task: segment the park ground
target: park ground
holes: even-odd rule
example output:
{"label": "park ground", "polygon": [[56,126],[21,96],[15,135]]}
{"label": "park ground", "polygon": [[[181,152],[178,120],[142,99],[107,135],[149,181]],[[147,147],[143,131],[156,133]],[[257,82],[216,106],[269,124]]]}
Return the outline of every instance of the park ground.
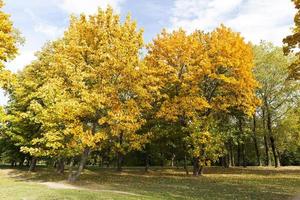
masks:
{"label": "park ground", "polygon": [[205,169],[205,175],[200,177],[186,176],[182,169],[154,168],[148,173],[143,172],[143,168],[125,168],[123,172],[119,173],[112,169],[108,169],[90,168],[84,172],[79,181],[76,182],[71,185],[65,181],[67,175],[58,175],[53,172],[53,169],[39,168],[37,173],[29,173],[24,169],[13,169],[2,167],[0,169],[0,199],[11,200],[96,200],[100,199],[119,200],[134,200],[139,199],[143,200],[174,199],[188,199],[193,200],[210,199],[250,199],[277,200],[300,199],[300,167],[282,167],[278,169],[263,167],[234,168],[226,169],[219,167],[211,167]]}

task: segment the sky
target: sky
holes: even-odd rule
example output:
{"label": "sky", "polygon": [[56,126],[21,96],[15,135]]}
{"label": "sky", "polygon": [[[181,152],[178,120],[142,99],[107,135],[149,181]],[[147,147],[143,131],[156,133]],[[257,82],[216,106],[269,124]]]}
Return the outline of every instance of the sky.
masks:
{"label": "sky", "polygon": [[[70,13],[77,15],[81,13],[92,14],[96,12],[98,7],[105,8],[109,5],[124,18],[129,12],[133,19],[137,21],[139,28],[144,28],[144,34],[145,42],[149,42],[164,28],[170,31],[182,28],[191,33],[195,29],[210,31],[222,23],[236,31],[241,33],[245,40],[256,44],[263,40],[272,42],[278,46],[282,45],[282,39],[291,32],[295,10],[291,0],[25,0],[4,0],[6,4],[4,8],[5,12],[10,14],[15,27],[21,32],[26,41],[24,45],[20,47],[20,52],[16,59],[6,64],[6,68],[16,72],[21,70],[35,58],[34,53],[41,49],[46,42],[60,37],[68,26]],[[7,101],[7,97],[0,90],[0,105],[4,105]]]}

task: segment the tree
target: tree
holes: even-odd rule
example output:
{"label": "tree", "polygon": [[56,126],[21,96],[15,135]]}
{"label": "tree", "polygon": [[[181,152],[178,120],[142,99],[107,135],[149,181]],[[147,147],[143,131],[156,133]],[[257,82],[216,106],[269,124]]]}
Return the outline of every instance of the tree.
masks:
{"label": "tree", "polygon": [[269,140],[274,158],[275,166],[276,167],[280,166],[278,148],[276,142],[276,138],[277,138],[275,129],[286,114],[289,110],[294,108],[295,104],[299,98],[299,85],[294,82],[286,82],[288,75],[288,68],[290,65],[292,58],[290,57],[285,57],[283,53],[282,48],[276,47],[269,43],[263,42],[259,46],[254,47],[255,57],[255,68],[254,72],[257,79],[261,85],[259,89],[257,90],[257,94],[262,101],[262,104],[260,108],[260,111],[265,131],[265,135]]}
{"label": "tree", "polygon": [[[191,142],[197,141],[201,148],[200,153],[193,142],[191,144],[194,159],[194,175],[198,175],[203,167],[206,163],[201,161],[202,155],[207,155],[203,143],[207,145],[214,144],[207,141],[211,136],[205,137],[209,135],[211,114],[221,112],[230,112],[236,110],[249,114],[253,113],[257,103],[254,93],[257,84],[253,77],[251,72],[253,65],[251,45],[244,43],[243,38],[238,34],[223,26],[210,33],[206,34],[199,30],[188,36],[185,31],[181,30],[168,33],[164,30],[148,47],[148,54],[145,59],[146,63],[156,80],[156,84],[159,89],[161,96],[159,103],[160,108],[157,113],[157,117],[179,125],[188,138],[195,137],[194,139],[187,139]],[[194,128],[196,131],[190,131]],[[195,132],[198,134],[191,134]]]}
{"label": "tree", "polygon": [[299,21],[300,15],[300,1],[298,0],[292,0],[297,10],[297,12],[294,18],[294,22],[295,24],[293,30],[293,34],[288,36],[282,40],[285,45],[283,49],[286,55],[293,54],[296,50],[296,58],[294,62],[292,63],[291,64],[289,68],[289,74],[288,78],[290,79],[294,79],[299,80],[300,78],[300,53],[298,50],[300,46],[300,19]]}
{"label": "tree", "polygon": [[[71,18],[70,26],[62,38],[46,46],[38,55],[38,60],[26,68],[22,74],[31,84],[37,86],[32,89],[28,88],[21,88],[28,94],[17,101],[29,102],[30,113],[34,113],[34,121],[41,125],[41,133],[31,140],[32,147],[23,146],[21,150],[35,156],[71,157],[83,152],[76,172],[69,175],[72,182],[77,179],[82,171],[92,150],[100,148],[104,140],[111,141],[112,148],[118,156],[120,170],[123,157],[128,151],[142,148],[142,144],[146,141],[147,135],[135,134],[145,122],[143,116],[146,110],[151,108],[152,97],[148,91],[148,84],[150,80],[144,74],[145,68],[140,61],[139,53],[143,45],[141,30],[137,30],[136,23],[132,22],[129,15],[122,24],[118,15],[114,14],[113,9],[109,8],[105,11],[99,10],[98,14],[88,17],[84,15]],[[33,79],[37,82],[32,83]]]}
{"label": "tree", "polygon": [[[4,62],[14,59],[18,51],[17,44],[18,40],[18,36],[17,31],[13,28],[13,24],[10,20],[9,15],[0,10],[0,25],[1,23],[0,30],[0,68],[1,70],[4,66]],[[4,4],[2,0],[0,0],[0,8],[1,10],[4,5]]]}

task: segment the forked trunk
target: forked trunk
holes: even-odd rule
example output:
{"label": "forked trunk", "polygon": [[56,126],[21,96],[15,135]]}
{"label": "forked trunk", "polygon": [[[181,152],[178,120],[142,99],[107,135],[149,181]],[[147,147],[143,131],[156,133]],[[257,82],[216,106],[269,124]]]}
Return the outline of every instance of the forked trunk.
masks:
{"label": "forked trunk", "polygon": [[265,155],[266,158],[265,159],[265,165],[267,166],[271,166],[271,164],[272,166],[270,157],[269,153],[269,149],[267,136],[266,123],[266,117],[265,108],[263,108],[262,111],[263,116],[262,117],[263,127],[264,135],[263,139],[264,138]]}
{"label": "forked trunk", "polygon": [[278,158],[276,146],[275,142],[275,138],[273,137],[272,122],[272,117],[270,112],[268,103],[267,103],[265,99],[266,112],[267,116],[267,125],[268,133],[270,141],[272,151],[274,159],[274,163],[276,168],[280,166],[279,160]]}
{"label": "forked trunk", "polygon": [[76,171],[76,172],[73,173],[72,169],[71,172],[69,176],[69,179],[67,179],[71,182],[73,182],[77,180],[84,169],[85,166],[89,155],[90,153],[90,148],[86,147],[83,152],[81,158],[80,163],[79,161],[79,165]]}

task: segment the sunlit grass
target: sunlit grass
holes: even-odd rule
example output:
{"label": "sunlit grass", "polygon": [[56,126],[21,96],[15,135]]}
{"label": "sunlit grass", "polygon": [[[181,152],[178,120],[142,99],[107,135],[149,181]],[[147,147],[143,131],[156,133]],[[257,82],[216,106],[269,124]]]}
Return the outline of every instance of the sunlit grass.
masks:
{"label": "sunlit grass", "polygon": [[212,167],[205,170],[205,175],[201,177],[186,176],[182,169],[153,168],[149,173],[144,173],[142,168],[126,168],[122,173],[118,173],[113,169],[109,169],[89,168],[74,185],[81,188],[80,190],[52,189],[37,182],[60,182],[64,183],[67,175],[61,176],[56,174],[51,170],[45,168],[39,169],[39,173],[28,173],[23,170],[14,170],[2,169],[0,174],[1,178],[0,183],[0,199],[84,199],[187,199],[279,199],[291,199],[300,193],[300,167],[286,167],[278,169],[261,167],[236,168],[228,169]]}

